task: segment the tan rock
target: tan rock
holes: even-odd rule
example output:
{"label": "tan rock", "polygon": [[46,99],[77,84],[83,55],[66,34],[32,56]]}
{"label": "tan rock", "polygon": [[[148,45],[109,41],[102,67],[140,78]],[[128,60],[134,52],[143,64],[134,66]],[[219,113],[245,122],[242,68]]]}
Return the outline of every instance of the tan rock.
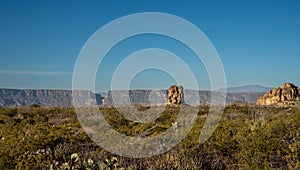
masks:
{"label": "tan rock", "polygon": [[289,83],[285,83],[284,85],[283,83],[282,90],[281,101],[287,101],[296,100],[294,99],[298,98],[299,94],[298,91],[298,87],[293,84]]}
{"label": "tan rock", "polygon": [[282,85],[282,88],[278,87],[274,89],[269,91],[264,95],[260,97],[259,98],[256,103],[258,105],[263,105],[282,104],[280,105],[287,103],[292,103],[295,101],[299,100],[300,98],[299,88],[293,84],[291,83],[286,83]]}
{"label": "tan rock", "polygon": [[168,90],[168,104],[179,104],[183,103],[183,88],[182,86],[178,86],[175,85],[171,86]]}

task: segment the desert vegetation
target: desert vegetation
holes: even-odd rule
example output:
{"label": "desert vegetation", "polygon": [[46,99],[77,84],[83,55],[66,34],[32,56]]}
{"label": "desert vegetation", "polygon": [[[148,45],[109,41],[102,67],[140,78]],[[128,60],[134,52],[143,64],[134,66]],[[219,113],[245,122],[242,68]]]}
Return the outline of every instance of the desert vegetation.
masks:
{"label": "desert vegetation", "polygon": [[[91,140],[82,129],[73,108],[46,108],[35,106],[20,108],[0,108],[0,169],[300,169],[300,109],[292,107],[275,107],[233,104],[226,107],[220,123],[214,133],[206,142],[199,144],[199,136],[209,110],[209,106],[200,106],[196,122],[187,136],[174,148],[163,154],[147,158],[127,158],[114,155],[102,149]],[[179,107],[169,107],[152,123],[142,124],[130,121],[118,113],[115,108],[100,108],[107,122],[120,132],[129,136],[143,135],[154,136],[163,132],[175,123]],[[140,107],[141,111],[148,108]]]}

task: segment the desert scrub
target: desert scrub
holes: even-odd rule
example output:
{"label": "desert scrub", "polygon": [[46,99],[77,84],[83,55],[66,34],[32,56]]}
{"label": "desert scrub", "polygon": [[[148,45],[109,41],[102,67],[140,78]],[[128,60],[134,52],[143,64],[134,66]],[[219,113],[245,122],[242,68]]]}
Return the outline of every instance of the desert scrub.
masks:
{"label": "desert scrub", "polygon": [[[53,108],[33,107],[0,109],[0,169],[72,169],[187,169],[299,169],[300,148],[299,144],[300,138],[300,108],[259,107],[252,105],[241,105],[227,106],[221,120],[212,136],[204,143],[199,144],[199,137],[209,109],[208,105],[199,107],[198,116],[192,129],[182,141],[172,149],[163,154],[141,159],[127,158],[111,154],[95,144],[85,133],[81,127],[73,108]],[[154,136],[162,133],[169,128],[176,128],[176,119],[178,115],[178,107],[169,107],[152,123],[144,123],[133,122],[120,115],[115,108],[100,108],[107,122],[118,131],[129,136]],[[188,107],[184,106],[186,115],[191,111]],[[143,107],[139,109],[148,109]]]}

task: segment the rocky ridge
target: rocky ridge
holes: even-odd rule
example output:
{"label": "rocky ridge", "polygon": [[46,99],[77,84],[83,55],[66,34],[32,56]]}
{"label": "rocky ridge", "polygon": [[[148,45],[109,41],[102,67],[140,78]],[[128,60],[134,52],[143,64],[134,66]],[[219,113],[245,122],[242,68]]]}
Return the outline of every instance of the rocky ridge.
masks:
{"label": "rocky ridge", "polygon": [[[30,89],[0,89],[0,107],[4,108],[9,107],[24,107],[29,106],[33,104],[37,104],[41,106],[50,107],[73,107],[72,94],[72,90],[58,90],[36,89],[38,90]],[[111,106],[117,104],[113,99],[113,93],[117,101],[117,103],[121,105],[134,104],[148,104],[159,105],[163,104],[168,103],[168,94],[169,94],[168,90],[118,90],[108,91],[107,96],[103,96],[89,91],[79,90],[76,95],[83,99],[78,101],[81,102],[86,106],[93,105],[91,106],[102,105]],[[169,101],[171,103],[174,101],[182,103],[182,102],[193,105],[210,104],[212,91],[195,90],[183,89],[184,98],[188,100],[183,102],[183,98],[178,98],[178,89],[176,95],[170,95],[174,98]],[[221,95],[226,96],[226,103],[228,104],[239,101],[240,102],[251,102],[255,103],[258,98],[264,94],[255,92],[249,93],[230,93],[216,92]],[[87,98],[88,96],[88,100],[84,100]]]}
{"label": "rocky ridge", "polygon": [[[52,107],[71,107],[73,106],[72,95],[72,91],[70,90],[59,90],[37,89],[35,90],[31,89],[0,89],[0,107],[22,107],[29,106],[33,104],[36,104],[41,106]],[[95,94],[89,91],[83,90],[77,90],[76,92],[77,96],[81,97],[86,98],[86,96],[90,96],[87,98],[90,100],[84,100],[84,105],[97,105],[101,104],[102,96],[98,94]]]}
{"label": "rocky ridge", "polygon": [[[112,90],[114,91],[109,90],[107,97],[106,95],[102,101],[104,106],[121,105],[135,104],[156,105],[164,104],[169,103],[169,104],[178,100],[178,90],[176,95],[172,94],[168,95],[170,90]],[[183,97],[188,101],[181,100],[180,102],[195,106],[203,104],[210,104],[212,92],[210,91],[199,90],[195,90],[183,89]],[[265,93],[257,92],[233,93],[213,92],[219,95],[226,96],[226,104],[230,104],[234,102],[244,102],[255,103],[259,97]],[[113,97],[113,95],[116,96],[118,97]],[[176,100],[173,99],[177,98]],[[170,100],[167,99],[170,98]],[[117,99],[117,101],[114,100]]]}

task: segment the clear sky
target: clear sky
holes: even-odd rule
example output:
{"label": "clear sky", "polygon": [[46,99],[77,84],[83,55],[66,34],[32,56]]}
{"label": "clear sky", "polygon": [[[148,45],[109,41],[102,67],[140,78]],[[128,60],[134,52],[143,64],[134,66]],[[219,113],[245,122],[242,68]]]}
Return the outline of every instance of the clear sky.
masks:
{"label": "clear sky", "polygon": [[[30,1],[1,0],[0,5],[0,88],[33,88],[72,89],[72,76],[75,63],[81,48],[93,33],[106,24],[120,17],[130,14],[142,12],[161,12],[176,15],[189,21],[194,24],[204,32],[216,48],[223,63],[227,79],[228,86],[234,86],[256,84],[273,87],[278,86],[285,82],[293,82],[300,86],[299,66],[300,62],[300,1],[277,0],[221,1],[202,1],[150,0],[70,1],[64,0]],[[184,47],[171,39],[152,35],[131,37],[114,48],[100,67],[96,82],[97,91],[105,91],[109,88],[111,73],[124,56],[136,50],[152,47],[167,49],[179,55],[184,59],[189,53]],[[131,84],[131,88],[166,88],[175,81],[167,74],[153,69],[139,73]],[[194,64],[191,60],[190,65],[201,81],[199,86],[203,89],[209,89],[209,84],[205,69]]]}

